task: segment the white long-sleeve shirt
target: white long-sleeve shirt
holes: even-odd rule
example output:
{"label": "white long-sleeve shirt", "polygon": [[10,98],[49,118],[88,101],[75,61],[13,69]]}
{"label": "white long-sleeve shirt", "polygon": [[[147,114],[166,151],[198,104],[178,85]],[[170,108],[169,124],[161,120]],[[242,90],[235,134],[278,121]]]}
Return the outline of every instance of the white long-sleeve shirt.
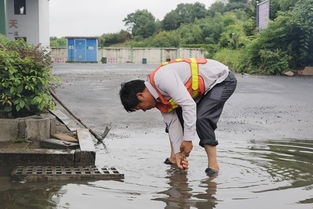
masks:
{"label": "white long-sleeve shirt", "polygon": [[[162,113],[163,118],[169,132],[169,137],[172,143],[174,153],[180,152],[180,146],[183,141],[191,141],[195,138],[196,130],[196,103],[187,90],[184,84],[191,78],[191,72],[190,65],[185,62],[179,62],[166,65],[160,68],[156,73],[154,77],[156,87],[165,98],[166,99],[172,98],[176,103],[182,107],[182,114],[184,121],[184,132],[178,118],[175,110],[168,113]],[[208,59],[207,64],[199,64],[199,73],[204,80],[205,90],[207,92],[217,84],[225,80],[229,73],[229,68],[223,64],[217,61]],[[159,97],[157,92],[147,79],[145,85],[154,98],[159,101]]]}

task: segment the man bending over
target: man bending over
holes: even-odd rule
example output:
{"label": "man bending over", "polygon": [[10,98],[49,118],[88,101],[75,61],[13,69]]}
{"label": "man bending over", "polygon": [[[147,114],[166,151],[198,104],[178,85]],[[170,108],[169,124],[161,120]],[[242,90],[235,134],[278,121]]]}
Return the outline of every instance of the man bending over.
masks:
{"label": "man bending over", "polygon": [[189,58],[187,59],[178,59],[163,63],[149,74],[146,81],[140,80],[134,80],[121,84],[120,97],[121,101],[126,111],[131,112],[138,110],[145,111],[154,108],[158,108],[162,114],[171,143],[172,153],[171,157],[166,159],[165,163],[170,164],[176,164],[180,169],[184,169],[188,168],[188,157],[193,147],[192,141],[197,133],[200,140],[199,145],[204,148],[208,159],[208,166],[205,171],[208,176],[218,175],[219,169],[216,151],[217,142],[214,131],[217,127],[217,123],[222,112],[225,103],[235,90],[237,81],[234,75],[228,67],[217,61],[203,58]]}

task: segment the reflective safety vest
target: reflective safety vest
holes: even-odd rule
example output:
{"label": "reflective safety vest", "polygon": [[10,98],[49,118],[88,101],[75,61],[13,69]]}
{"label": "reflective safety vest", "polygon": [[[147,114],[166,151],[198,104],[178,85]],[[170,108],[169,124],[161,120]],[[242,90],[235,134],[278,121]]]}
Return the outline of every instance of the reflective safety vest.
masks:
{"label": "reflective safety vest", "polygon": [[183,59],[176,59],[168,62],[164,62],[148,75],[151,84],[154,88],[158,94],[160,101],[156,106],[162,113],[165,113],[170,112],[180,106],[172,99],[166,100],[164,97],[156,87],[154,77],[157,71],[162,67],[168,64],[180,62],[185,62],[190,64],[191,73],[191,77],[185,84],[186,89],[187,89],[190,94],[194,99],[199,96],[203,95],[205,92],[205,87],[203,78],[199,75],[199,64],[204,64],[208,61],[207,60],[203,58],[187,58]]}

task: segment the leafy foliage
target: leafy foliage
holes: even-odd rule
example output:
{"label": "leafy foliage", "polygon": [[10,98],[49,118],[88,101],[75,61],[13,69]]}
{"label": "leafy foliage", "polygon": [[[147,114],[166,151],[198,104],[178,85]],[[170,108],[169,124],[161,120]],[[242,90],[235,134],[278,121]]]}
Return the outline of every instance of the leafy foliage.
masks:
{"label": "leafy foliage", "polygon": [[286,11],[292,10],[292,9],[299,0],[273,0],[271,1],[270,2],[270,9],[271,7],[270,14],[270,18],[273,20],[279,16],[279,13],[284,12],[288,12]]}
{"label": "leafy foliage", "polygon": [[223,14],[225,11],[225,5],[224,3],[220,1],[217,1],[211,5],[208,11],[208,15],[212,17],[213,17],[218,14]]}
{"label": "leafy foliage", "polygon": [[131,39],[131,34],[124,30],[122,30],[118,33],[114,33],[104,34],[100,37],[100,42],[99,46],[101,47],[105,47],[110,46],[114,44],[123,43]]}
{"label": "leafy foliage", "polygon": [[200,25],[192,24],[184,24],[186,25],[182,25],[178,30],[178,33],[180,37],[182,45],[183,44],[188,44],[197,43],[201,43],[202,41],[202,37],[201,28],[198,26]]}
{"label": "leafy foliage", "polygon": [[263,32],[252,41],[250,45],[247,46],[247,51],[245,61],[245,65],[242,65],[242,68],[246,68],[246,70],[255,68],[264,73],[277,74],[283,72],[289,68],[300,68],[304,66],[313,64],[313,8],[313,0],[300,0],[291,11],[280,14],[269,26],[267,30]]}
{"label": "leafy foliage", "polygon": [[178,4],[176,10],[175,8],[175,12],[179,15],[178,16],[179,25],[184,24],[192,23],[193,22],[197,19],[205,18],[207,15],[207,10],[205,9],[205,5],[198,2],[197,2],[193,4],[183,4],[185,3]]}
{"label": "leafy foliage", "polygon": [[216,1],[206,10],[205,5],[198,2],[191,4],[178,4],[175,10],[168,12],[165,16],[163,20],[156,20],[151,13],[146,10],[139,10],[130,14],[124,19],[125,25],[129,27],[132,37],[127,33],[105,34],[102,37],[102,46],[108,46],[116,44],[133,47],[197,47],[205,49],[207,52],[206,57],[217,59],[232,67],[236,71],[241,72],[254,73],[279,74],[289,69],[294,69],[301,68],[308,65],[313,65],[313,0],[274,0],[270,1],[271,14],[270,15],[271,20],[268,28],[260,33],[256,31],[256,8],[257,0],[229,0],[227,1]]}
{"label": "leafy foliage", "polygon": [[154,34],[154,33],[156,29],[156,25],[154,16],[152,14],[146,10],[138,10],[135,12],[127,15],[127,17],[122,21],[124,21],[126,26],[128,26],[133,36],[138,38],[139,39],[146,38]]}
{"label": "leafy foliage", "polygon": [[[298,37],[298,41],[300,48],[299,52],[299,56],[296,56],[294,62],[297,66],[313,65],[313,0],[300,0],[295,6],[293,10],[290,13],[290,21],[294,21],[293,22],[296,26],[294,30],[295,34],[299,35]],[[303,63],[299,65],[298,63]]]}
{"label": "leafy foliage", "polygon": [[172,11],[166,14],[162,22],[162,28],[165,30],[173,30],[177,29],[180,25],[181,24],[180,21],[179,14],[174,10],[172,10]]}
{"label": "leafy foliage", "polygon": [[66,48],[67,46],[67,42],[66,38],[62,37],[60,38],[54,37],[50,37],[50,46],[53,48]]}
{"label": "leafy foliage", "polygon": [[262,71],[260,72],[271,74],[280,74],[288,70],[288,63],[289,59],[288,55],[280,50],[281,49],[277,49],[273,51],[271,50],[262,50],[259,52],[260,60],[259,69]]}
{"label": "leafy foliage", "polygon": [[233,50],[233,49],[224,48],[219,50],[214,54],[213,59],[217,60],[223,63],[228,66],[233,70],[239,69],[242,64],[242,59],[245,52],[244,49],[237,49]]}
{"label": "leafy foliage", "polygon": [[150,42],[152,47],[178,47],[180,42],[181,41],[177,38],[177,34],[178,33],[174,32],[161,31],[160,33],[156,34]]}
{"label": "leafy foliage", "polygon": [[0,117],[15,117],[26,116],[39,113],[48,108],[53,108],[55,104],[52,100],[48,91],[48,86],[50,82],[54,80],[54,78],[51,73],[51,59],[45,50],[39,48],[28,44],[22,40],[14,41],[10,41],[0,35]]}

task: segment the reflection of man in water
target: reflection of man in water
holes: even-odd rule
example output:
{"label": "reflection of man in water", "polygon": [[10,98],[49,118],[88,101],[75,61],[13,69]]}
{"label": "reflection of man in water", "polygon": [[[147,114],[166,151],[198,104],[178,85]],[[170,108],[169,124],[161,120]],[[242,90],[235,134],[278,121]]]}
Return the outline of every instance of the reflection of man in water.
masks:
{"label": "reflection of man in water", "polygon": [[170,181],[168,183],[170,187],[166,190],[159,193],[160,194],[164,194],[169,197],[156,198],[152,200],[164,201],[166,205],[164,209],[188,209],[192,207],[200,209],[212,209],[216,207],[217,203],[216,198],[213,196],[216,194],[217,186],[216,182],[213,181],[215,177],[206,179],[202,181],[199,188],[206,189],[203,191],[192,191],[192,186],[189,185],[187,176],[187,172],[182,172],[176,169],[167,169],[167,174],[166,178]]}
{"label": "reflection of man in water", "polygon": [[232,94],[236,87],[236,79],[228,67],[214,60],[208,60],[201,58],[192,58],[188,59],[179,59],[164,63],[149,74],[147,81],[139,80],[134,80],[123,84],[120,93],[121,101],[126,111],[130,112],[140,110],[145,111],[155,107],[160,110],[167,128],[171,142],[172,154],[170,158],[166,160],[166,163],[175,163],[179,168],[184,169],[188,168],[188,163],[187,158],[193,147],[192,141],[197,132],[200,139],[199,145],[205,149],[208,159],[208,167],[205,171],[209,176],[218,174],[219,168],[216,155],[216,148],[217,142],[214,131],[226,101]]}

